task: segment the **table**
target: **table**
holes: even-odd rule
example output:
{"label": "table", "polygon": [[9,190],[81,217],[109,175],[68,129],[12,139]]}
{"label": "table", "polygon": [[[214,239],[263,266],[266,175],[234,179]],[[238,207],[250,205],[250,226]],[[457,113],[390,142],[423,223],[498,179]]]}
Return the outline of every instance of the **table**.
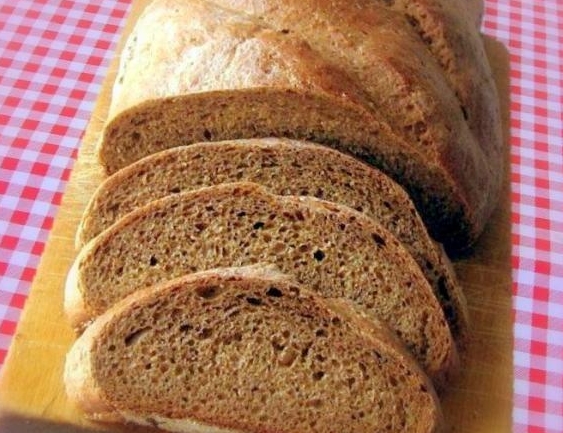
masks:
{"label": "table", "polygon": [[[107,0],[92,2],[81,0],[0,1],[0,366],[8,350],[74,161],[82,135],[129,9],[130,0]],[[513,424],[515,432],[563,432],[563,67],[563,7],[558,0],[487,0],[483,31],[504,44],[510,52],[511,130],[510,148],[511,170],[513,295],[514,332],[514,385]]]}

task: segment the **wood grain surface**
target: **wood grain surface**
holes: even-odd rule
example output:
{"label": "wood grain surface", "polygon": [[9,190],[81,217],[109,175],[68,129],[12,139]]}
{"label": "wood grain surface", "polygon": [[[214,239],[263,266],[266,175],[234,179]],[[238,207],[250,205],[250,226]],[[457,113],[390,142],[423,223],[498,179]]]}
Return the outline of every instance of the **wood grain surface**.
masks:
{"label": "wood grain surface", "polygon": [[[64,198],[46,247],[19,325],[0,377],[0,431],[12,433],[26,432],[125,432],[142,430],[120,426],[96,424],[85,420],[78,409],[67,401],[62,381],[62,374],[65,356],[75,337],[63,314],[63,290],[66,274],[75,256],[74,237],[79,220],[89,198],[104,176],[95,159],[93,150],[107,112],[112,84],[115,77],[118,57],[110,68],[85,136]],[[512,347],[509,184],[507,179],[499,206],[471,257],[455,264],[459,279],[467,294],[472,322],[471,342],[463,358],[462,370],[443,398],[443,408],[451,432],[484,433],[511,432],[512,383]],[[508,56],[504,46],[486,38],[487,50],[493,66],[501,97],[505,130],[505,142],[508,143]],[[138,15],[148,1],[135,1],[124,32],[124,37],[129,33]],[[122,40],[117,52],[121,52]]]}

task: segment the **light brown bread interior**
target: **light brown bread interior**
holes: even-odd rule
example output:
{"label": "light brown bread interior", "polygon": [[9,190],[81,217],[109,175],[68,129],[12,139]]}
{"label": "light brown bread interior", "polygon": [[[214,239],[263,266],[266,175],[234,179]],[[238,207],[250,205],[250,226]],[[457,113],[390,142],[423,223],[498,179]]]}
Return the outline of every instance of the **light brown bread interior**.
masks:
{"label": "light brown bread interior", "polygon": [[72,323],[77,327],[83,326],[85,321],[104,312],[114,303],[139,289],[188,273],[217,267],[250,265],[260,262],[273,262],[283,271],[294,275],[299,282],[326,297],[343,297],[354,301],[385,322],[401,338],[437,384],[442,383],[457,363],[455,346],[443,312],[422,272],[410,254],[394,236],[370,218],[347,207],[307,197],[283,197],[270,194],[256,184],[236,182],[167,197],[153,202],[129,214],[94,239],[82,250],[68,279],[65,308]]}
{"label": "light brown bread interior", "polygon": [[356,312],[349,304],[322,299],[283,276],[251,269],[225,269],[190,275],[157,287],[134,294],[97,319],[77,341],[67,358],[65,377],[68,393],[89,415],[99,419],[123,419],[177,431],[205,431],[206,426],[225,432],[341,432],[345,431],[434,432],[441,430],[442,422],[439,404],[430,383],[407,352],[390,337],[386,331]]}
{"label": "light brown bread interior", "polygon": [[466,301],[447,258],[441,249],[433,243],[407,194],[402,188],[381,172],[347,155],[317,144],[274,138],[194,144],[163,151],[143,159],[109,177],[95,192],[84,213],[78,235],[78,246],[83,245],[128,213],[152,201],[170,195],[227,182],[246,181],[258,183],[274,194],[285,195],[304,195],[346,205],[369,216],[382,225],[401,241],[418,263],[437,296],[456,339],[463,340],[467,330],[468,322]]}
{"label": "light brown bread interior", "polygon": [[[361,11],[349,16],[349,26],[332,34],[355,30],[354,38],[342,41],[328,38],[304,41],[287,29],[273,29],[264,25],[264,20],[253,19],[202,1],[159,0],[147,9],[130,38],[115,87],[110,116],[99,150],[101,161],[110,173],[155,151],[199,141],[276,136],[312,140],[349,152],[386,172],[408,190],[433,236],[453,249],[466,247],[478,236],[494,204],[493,193],[489,194],[489,162],[478,145],[474,144],[453,95],[430,56],[423,60],[426,50],[406,27],[387,25],[376,38],[363,35],[367,30],[378,31],[371,21],[361,20]],[[317,25],[308,29],[321,35],[327,21],[310,19]],[[386,49],[395,54],[392,61],[383,57]],[[410,35],[410,43],[401,42],[403,34]],[[353,48],[363,41],[372,45]],[[353,26],[354,17],[364,24]],[[417,60],[407,61],[411,53]],[[345,53],[360,50],[354,55]]]}

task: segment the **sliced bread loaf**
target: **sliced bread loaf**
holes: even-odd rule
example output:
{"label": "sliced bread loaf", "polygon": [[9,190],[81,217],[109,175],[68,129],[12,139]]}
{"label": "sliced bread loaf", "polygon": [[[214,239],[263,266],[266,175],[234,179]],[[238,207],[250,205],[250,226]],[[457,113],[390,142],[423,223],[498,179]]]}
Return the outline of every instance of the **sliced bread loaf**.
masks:
{"label": "sliced bread loaf", "polygon": [[96,320],[77,341],[68,355],[65,370],[65,382],[68,395],[93,419],[111,421],[127,421],[177,432],[273,432],[298,433],[309,431],[320,432],[437,432],[442,423],[439,404],[431,384],[407,352],[383,329],[377,326],[347,303],[322,299],[294,283],[285,276],[257,269],[240,268],[212,270],[187,276],[131,295]]}
{"label": "sliced bread loaf", "polygon": [[441,383],[456,362],[456,350],[443,312],[427,281],[413,258],[397,239],[369,217],[344,206],[307,197],[279,196],[270,194],[263,188],[251,183],[236,183],[215,186],[160,199],[130,213],[90,242],[82,249],[68,277],[65,298],[65,309],[73,325],[78,328],[105,311],[114,303],[139,289],[185,274],[218,267],[250,265],[261,262],[275,263],[283,272],[295,275],[297,281],[326,297],[344,297],[361,305],[375,317],[381,318],[405,343],[436,383]]}
{"label": "sliced bread loaf", "polygon": [[466,302],[447,258],[439,246],[433,243],[408,196],[402,188],[381,172],[349,156],[318,144],[275,138],[203,143],[166,150],[145,158],[119,171],[107,179],[96,191],[85,210],[77,236],[78,247],[83,245],[126,214],[154,200],[173,194],[227,182],[246,181],[258,183],[274,194],[311,196],[345,205],[364,213],[381,224],[401,241],[420,266],[439,300],[456,340],[462,339],[468,323]]}
{"label": "sliced bread loaf", "polygon": [[[327,47],[334,43],[339,49],[322,53],[286,29],[275,30],[264,25],[264,21],[199,0],[157,0],[144,12],[129,40],[114,90],[110,114],[99,148],[100,161],[110,173],[147,155],[171,147],[204,141],[272,136],[306,139],[326,144],[350,153],[382,169],[407,189],[433,235],[453,248],[466,246],[477,237],[496,199],[489,189],[488,161],[478,145],[474,144],[451,92],[432,58],[420,59],[426,51],[410,30],[412,44],[398,44],[401,38],[380,33],[382,47],[376,52],[377,38],[367,38],[363,33],[378,30],[368,23],[354,33],[354,38],[342,42],[325,37],[322,46]],[[395,48],[393,62],[384,59],[384,47]],[[320,32],[326,20],[310,30]],[[336,55],[341,52],[354,52],[359,55]],[[400,60],[413,55],[417,61]],[[347,61],[360,57],[364,63]],[[368,77],[373,85],[364,85]],[[386,26],[390,33],[396,26]],[[370,40],[371,46],[360,48]]]}
{"label": "sliced bread loaf", "polygon": [[[351,78],[363,88],[380,115],[396,133],[410,143],[416,143],[425,151],[433,151],[447,146],[476,148],[487,156],[480,170],[490,177],[490,190],[483,193],[492,197],[498,196],[502,174],[502,156],[497,95],[492,76],[478,31],[470,21],[470,8],[466,0],[398,0],[394,2],[367,0],[350,1],[346,0],[213,0],[221,5],[243,11],[259,18],[275,29],[289,32],[307,41],[314,49],[332,62],[341,66]],[[450,246],[449,233],[433,234]],[[497,202],[496,198],[489,200],[487,214],[491,213]],[[482,229],[482,227],[475,227],[474,240]]]}

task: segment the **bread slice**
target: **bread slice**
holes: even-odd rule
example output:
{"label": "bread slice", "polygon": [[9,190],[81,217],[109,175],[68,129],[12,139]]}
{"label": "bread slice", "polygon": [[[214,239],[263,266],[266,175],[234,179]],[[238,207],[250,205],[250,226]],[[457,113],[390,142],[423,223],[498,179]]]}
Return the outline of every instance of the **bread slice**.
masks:
{"label": "bread slice", "polygon": [[173,194],[227,182],[246,181],[258,183],[274,194],[311,196],[346,205],[366,214],[389,230],[408,250],[420,266],[439,300],[456,340],[462,340],[468,325],[466,301],[445,254],[430,238],[412,202],[402,188],[381,172],[347,155],[317,144],[277,138],[266,138],[195,144],[166,150],[145,158],[121,170],[108,178],[96,191],[85,210],[77,235],[77,243],[80,247],[128,213],[154,200]]}
{"label": "bread slice", "polygon": [[[366,56],[363,65],[372,68],[358,76],[360,64],[349,66],[346,60],[357,56],[326,55],[290,32],[269,28],[260,20],[198,0],[157,0],[147,8],[129,39],[114,91],[110,113],[99,148],[100,161],[111,173],[147,155],[167,148],[202,141],[279,136],[316,141],[350,153],[382,169],[407,189],[433,235],[451,245],[464,247],[476,238],[496,201],[489,192],[488,162],[478,145],[473,144],[454,97],[436,66],[428,73],[434,60],[427,55],[425,68],[420,66],[421,61],[399,63],[406,53],[419,59],[426,51],[422,45],[398,44],[399,38],[380,36],[385,46],[399,45],[400,51],[389,63],[377,56]],[[367,37],[362,32],[377,31],[367,23],[352,40],[337,45],[352,50]],[[379,85],[365,86],[363,78],[379,76],[382,82],[369,78]],[[373,51],[377,41],[372,39],[364,54]],[[410,32],[412,44],[421,43]],[[332,43],[326,38],[323,46]]]}
{"label": "bread slice", "polygon": [[440,429],[442,422],[439,404],[431,384],[407,352],[382,329],[346,303],[321,298],[299,286],[283,275],[257,269],[240,268],[212,270],[187,276],[131,295],[96,320],[77,341],[68,355],[65,370],[65,384],[70,399],[78,403],[90,418],[109,421],[127,421],[177,432],[209,431],[216,432],[341,432],[345,431],[434,432]]}
{"label": "bread slice", "polygon": [[354,301],[385,322],[400,336],[436,383],[441,383],[456,364],[456,350],[443,312],[422,272],[410,254],[395,237],[368,217],[347,207],[307,197],[278,196],[253,183],[234,183],[210,187],[157,200],[127,215],[86,245],[80,253],[68,277],[65,298],[65,309],[73,325],[78,328],[110,307],[114,303],[139,289],[185,274],[218,267],[241,266],[264,262],[274,263],[284,272],[295,275],[297,281],[327,297],[343,297]]}

